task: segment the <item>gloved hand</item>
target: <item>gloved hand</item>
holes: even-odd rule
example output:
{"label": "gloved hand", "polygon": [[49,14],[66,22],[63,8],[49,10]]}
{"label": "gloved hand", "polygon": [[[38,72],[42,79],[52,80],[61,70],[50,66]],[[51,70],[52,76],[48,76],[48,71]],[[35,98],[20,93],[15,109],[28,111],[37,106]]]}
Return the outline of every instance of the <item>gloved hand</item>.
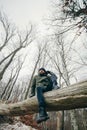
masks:
{"label": "gloved hand", "polygon": [[32,97],[36,95],[33,93],[32,92],[29,96],[30,99]]}

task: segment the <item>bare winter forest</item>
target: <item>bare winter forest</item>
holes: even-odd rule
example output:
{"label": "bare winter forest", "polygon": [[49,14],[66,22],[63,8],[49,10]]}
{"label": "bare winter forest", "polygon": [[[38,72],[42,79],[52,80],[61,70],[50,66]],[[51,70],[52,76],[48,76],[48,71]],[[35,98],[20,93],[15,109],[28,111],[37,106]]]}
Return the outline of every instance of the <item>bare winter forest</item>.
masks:
{"label": "bare winter forest", "polygon": [[[9,18],[8,13],[2,10],[0,5],[0,130],[60,130],[87,130],[87,0],[61,0],[53,1],[49,0],[49,4],[50,8],[49,14],[43,17],[41,25],[36,23],[29,22],[26,28],[20,29],[12,22],[11,18]],[[48,106],[47,108],[48,114],[49,112],[50,119],[38,125],[35,121],[37,114],[38,110],[38,106],[36,97],[29,99],[30,89],[31,84],[33,77],[37,74],[39,67],[43,67],[53,72],[57,75],[58,79],[58,85],[60,88],[44,94]]]}

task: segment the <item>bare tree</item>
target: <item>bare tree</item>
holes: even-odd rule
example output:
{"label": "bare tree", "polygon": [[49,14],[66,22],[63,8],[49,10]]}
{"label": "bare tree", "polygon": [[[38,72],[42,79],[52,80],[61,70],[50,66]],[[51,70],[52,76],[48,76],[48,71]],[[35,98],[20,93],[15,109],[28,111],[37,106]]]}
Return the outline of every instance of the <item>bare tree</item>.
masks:
{"label": "bare tree", "polygon": [[[73,44],[67,43],[66,38],[65,40],[63,35],[59,35],[61,36],[56,36],[53,40],[53,48],[51,47],[50,51],[48,52],[47,50],[47,53],[51,60],[53,65],[53,69],[54,67],[56,71],[54,72],[58,72],[58,76],[60,80],[61,80],[59,85],[61,85],[62,87],[63,83],[65,83],[64,86],[70,86],[71,82],[70,82],[72,78],[76,79],[76,75],[75,74],[79,69],[80,71],[80,67],[79,66],[75,66],[74,64],[75,64],[74,60],[72,63],[72,59],[74,59],[73,56],[73,48],[72,50]],[[78,125],[77,126],[77,121],[75,117],[75,113],[74,111],[70,111],[70,114],[69,112],[72,122],[74,128],[77,129]],[[63,125],[62,123],[62,129],[64,129],[64,121],[65,113],[63,110],[62,114],[63,118],[62,117],[63,121],[62,119],[63,123],[62,121]],[[56,39],[55,41],[54,39]],[[72,65],[73,63],[73,66]]]}
{"label": "bare tree", "polygon": [[[25,56],[24,59],[21,63],[19,58],[18,61],[18,62],[15,68],[14,69],[14,70],[11,71],[11,74],[9,79],[5,87],[3,93],[2,91],[1,98],[3,99],[7,99],[8,100],[12,94],[13,88],[14,87],[18,77],[21,69],[22,69],[23,64],[25,60]],[[16,62],[17,62],[17,61],[16,60]],[[15,70],[15,73],[14,71]]]}
{"label": "bare tree", "polygon": [[[4,17],[3,15],[0,11],[0,23],[2,27],[3,33],[1,33],[2,35],[1,34],[2,38],[2,42],[0,47],[0,51],[2,51],[2,50],[10,41],[14,36],[15,34],[16,28],[10,24],[6,15],[4,13]],[[4,36],[3,37],[3,35],[4,35]]]}
{"label": "bare tree", "polygon": [[[73,47],[72,47],[75,42],[81,35],[84,30],[86,33],[87,27],[87,8],[86,10],[87,2],[84,0],[81,1],[77,0],[62,0],[61,2],[57,1],[54,6],[55,7],[55,11],[53,12],[52,16],[49,20],[50,26],[54,31],[56,33],[51,33],[53,34],[49,36],[56,38],[54,39],[57,39],[55,42],[55,40],[53,41],[54,45],[56,42],[56,46],[55,49],[53,48],[51,48],[51,53],[48,53],[48,55],[52,61],[53,65],[57,71],[59,76],[60,86],[62,81],[63,82],[67,85],[64,86],[68,86],[71,84],[70,82],[73,77],[76,81],[77,83],[77,78],[75,74],[77,71],[81,69],[83,65],[82,66],[78,65],[76,65],[74,58],[72,60],[72,55]],[[75,130],[77,130],[78,129],[77,120],[75,117],[75,111],[72,111],[68,114],[70,114],[73,126]],[[78,64],[82,64],[86,65],[86,62],[82,56],[81,56],[79,51],[75,50],[76,51],[78,51],[74,54],[78,55],[80,60],[76,62],[80,63]],[[71,37],[69,38],[67,39],[64,37],[63,39],[62,35],[65,35],[67,38],[67,35],[71,36],[71,32],[73,36],[74,35],[73,39]],[[72,40],[72,41],[67,42],[67,45],[65,41],[68,41],[71,38]],[[54,51],[52,54],[53,49]],[[84,7],[81,6],[85,5],[84,6]],[[69,33],[70,31],[70,35]]]}
{"label": "bare tree", "polygon": [[1,41],[1,45],[0,48],[1,54],[0,52],[1,56],[4,54],[2,53],[5,52],[5,50],[7,54],[6,56],[5,53],[4,53],[5,57],[4,55],[3,58],[1,57],[0,66],[1,66],[0,71],[1,69],[0,74],[0,80],[2,79],[4,74],[5,74],[5,72],[10,65],[11,65],[13,61],[15,56],[16,56],[18,52],[24,48],[25,48],[31,43],[33,39],[31,37],[32,25],[29,30],[30,31],[26,31],[23,37],[20,32],[19,34],[16,30],[16,27],[12,27],[12,26],[11,22],[10,24],[6,16],[2,16],[1,12],[0,15],[0,23],[2,24],[0,24],[2,28],[1,39],[2,37]]}

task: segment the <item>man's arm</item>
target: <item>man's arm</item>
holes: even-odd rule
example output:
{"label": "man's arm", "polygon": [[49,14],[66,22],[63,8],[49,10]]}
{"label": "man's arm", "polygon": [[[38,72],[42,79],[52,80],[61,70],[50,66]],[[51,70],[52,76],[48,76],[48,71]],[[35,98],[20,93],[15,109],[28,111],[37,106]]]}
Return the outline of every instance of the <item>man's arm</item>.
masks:
{"label": "man's arm", "polygon": [[51,79],[48,75],[49,85],[49,90],[53,90],[52,89],[53,84]]}
{"label": "man's arm", "polygon": [[31,97],[35,96],[35,92],[36,84],[36,77],[34,77],[31,84],[31,92],[29,97]]}

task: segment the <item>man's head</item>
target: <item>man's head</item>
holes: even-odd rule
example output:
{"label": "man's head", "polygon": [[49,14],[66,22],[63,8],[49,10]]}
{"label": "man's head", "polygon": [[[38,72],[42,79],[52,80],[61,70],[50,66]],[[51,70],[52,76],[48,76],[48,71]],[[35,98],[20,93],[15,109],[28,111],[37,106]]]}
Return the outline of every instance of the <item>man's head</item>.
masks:
{"label": "man's head", "polygon": [[45,69],[44,68],[40,68],[39,70],[39,74],[42,75],[46,74],[47,73]]}

